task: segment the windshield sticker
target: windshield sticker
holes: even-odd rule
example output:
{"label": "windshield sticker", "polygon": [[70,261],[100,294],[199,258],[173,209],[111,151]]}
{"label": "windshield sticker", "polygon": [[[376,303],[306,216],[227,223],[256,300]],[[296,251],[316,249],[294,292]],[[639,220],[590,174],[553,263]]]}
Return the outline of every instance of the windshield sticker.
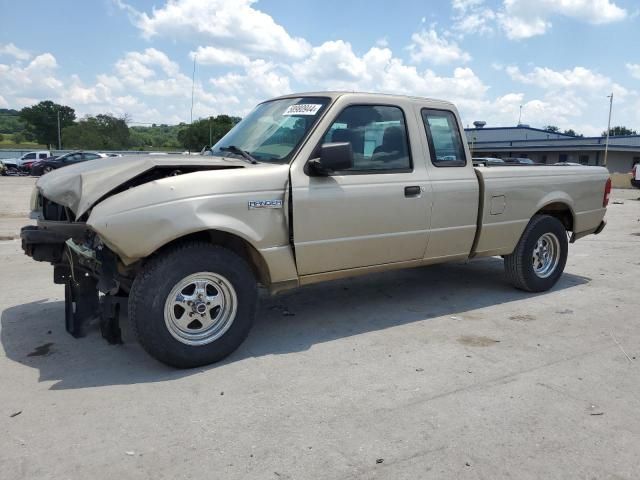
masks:
{"label": "windshield sticker", "polygon": [[322,106],[322,104],[297,104],[293,105],[290,105],[285,111],[282,115],[284,116],[293,115],[316,115],[319,110]]}

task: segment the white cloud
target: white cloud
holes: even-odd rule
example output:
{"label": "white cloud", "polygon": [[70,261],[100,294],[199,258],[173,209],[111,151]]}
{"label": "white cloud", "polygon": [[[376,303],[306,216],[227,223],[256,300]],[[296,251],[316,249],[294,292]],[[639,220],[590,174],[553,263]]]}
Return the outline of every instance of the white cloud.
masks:
{"label": "white cloud", "polygon": [[452,6],[454,10],[453,22],[453,30],[463,36],[469,34],[491,34],[494,30],[492,26],[496,18],[495,12],[484,5],[484,0],[452,0]]}
{"label": "white cloud", "polygon": [[28,60],[31,58],[31,54],[25,50],[19,48],[12,43],[6,44],[0,44],[0,56],[4,55],[11,56],[19,60]]}
{"label": "white cloud", "polygon": [[503,9],[497,14],[499,21],[507,36],[511,39],[523,39],[546,33],[552,25],[550,17],[559,15],[587,22],[593,24],[602,24],[623,20],[627,15],[627,11],[610,0],[539,0],[535,1],[527,0],[504,0]]}
{"label": "white cloud", "polygon": [[54,56],[50,53],[44,53],[34,57],[25,67],[21,61],[16,59],[15,63],[4,64],[0,63],[0,90],[6,98],[16,99],[16,107],[20,107],[25,106],[28,101],[33,98],[43,98],[50,97],[56,94],[64,84],[56,77],[57,62]]}
{"label": "white cloud", "polygon": [[1,94],[0,97],[0,108],[8,108],[9,106],[8,102],[5,99]]}
{"label": "white cloud", "polygon": [[243,99],[244,112],[254,104],[267,98],[281,95],[292,92],[288,77],[283,73],[272,63],[260,60],[256,60],[247,66],[243,74],[232,73],[228,73],[222,76],[210,79],[210,83],[215,87],[215,91],[224,93],[229,98],[225,98],[225,102],[240,103],[239,98]]}
{"label": "white cloud", "polygon": [[226,66],[247,66],[251,61],[249,57],[233,49],[221,48],[210,46],[200,46],[194,51],[190,52],[190,58],[197,57],[198,64],[203,65]]}
{"label": "white cloud", "polygon": [[435,64],[464,63],[470,61],[471,57],[468,53],[462,50],[455,41],[448,40],[440,35],[432,28],[429,31],[425,30],[415,33],[411,36],[412,44],[408,47],[411,59],[415,62],[427,62]]}
{"label": "white cloud", "polygon": [[373,47],[360,57],[354,53],[350,44],[342,41],[326,42],[315,49],[307,60],[292,66],[291,70],[303,84],[305,89],[314,90],[322,89],[337,90],[376,91],[380,92],[435,97],[461,101],[482,98],[488,89],[470,68],[455,68],[451,77],[440,76],[430,69],[420,71],[416,66],[405,64],[400,58],[394,57],[392,51],[388,48]]}
{"label": "white cloud", "polygon": [[134,23],[147,39],[155,36],[193,39],[197,37],[215,43],[215,47],[232,48],[241,48],[254,53],[265,53],[294,58],[300,58],[306,55],[311,47],[304,38],[293,37],[269,15],[252,7],[256,0],[170,0],[161,8],[154,8],[150,14],[138,11],[121,0],[117,0],[120,7],[128,11]]}
{"label": "white cloud", "polygon": [[525,84],[534,85],[538,87],[547,89],[554,88],[572,88],[590,90],[604,90],[612,84],[611,80],[607,77],[601,74],[593,72],[586,68],[578,66],[571,69],[561,71],[557,71],[546,67],[535,67],[531,72],[524,74],[517,66],[510,66],[506,68],[507,74],[515,81]]}
{"label": "white cloud", "polygon": [[628,63],[627,62],[626,67],[631,76],[637,79],[640,79],[640,64],[636,64]]}

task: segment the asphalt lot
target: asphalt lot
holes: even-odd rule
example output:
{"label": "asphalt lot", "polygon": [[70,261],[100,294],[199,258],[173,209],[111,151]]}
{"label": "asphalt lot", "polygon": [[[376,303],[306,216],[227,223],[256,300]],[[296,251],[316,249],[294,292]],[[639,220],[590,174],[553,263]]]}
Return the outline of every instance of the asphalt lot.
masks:
{"label": "asphalt lot", "polygon": [[[601,235],[588,237],[572,245],[565,274],[553,291],[535,295],[516,291],[504,281],[500,258],[395,272],[313,286],[262,301],[256,325],[242,348],[221,364],[182,372],[158,364],[128,338],[122,346],[109,346],[95,330],[79,341],[64,333],[63,287],[53,284],[50,266],[25,258],[17,240],[0,240],[0,479],[302,479],[443,479],[447,478],[582,479],[636,479],[640,477],[640,205],[640,190],[615,190],[607,217],[609,224]],[[9,239],[24,221],[33,178],[0,178],[0,230]]]}

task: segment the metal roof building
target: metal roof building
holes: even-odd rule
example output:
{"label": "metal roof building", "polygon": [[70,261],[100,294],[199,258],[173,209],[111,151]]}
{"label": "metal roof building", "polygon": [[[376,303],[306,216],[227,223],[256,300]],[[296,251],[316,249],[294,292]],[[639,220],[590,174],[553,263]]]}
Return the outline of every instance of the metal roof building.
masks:
{"label": "metal roof building", "polygon": [[[576,137],[559,133],[554,133],[524,125],[515,127],[479,128],[470,128],[466,129],[467,138],[474,157],[494,157],[498,158],[515,157],[524,157],[529,158],[539,163],[551,164],[559,162],[573,162],[588,165],[603,165],[606,137]],[[610,136],[609,142],[607,166],[611,173],[628,173],[635,162],[640,162],[640,135],[632,136]]]}

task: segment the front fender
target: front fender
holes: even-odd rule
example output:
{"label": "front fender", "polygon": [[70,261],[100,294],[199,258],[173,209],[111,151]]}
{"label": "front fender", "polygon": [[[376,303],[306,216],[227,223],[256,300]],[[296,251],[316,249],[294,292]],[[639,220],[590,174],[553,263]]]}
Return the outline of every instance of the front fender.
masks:
{"label": "front fender", "polygon": [[167,243],[190,234],[207,230],[223,231],[237,236],[247,241],[257,250],[261,250],[288,245],[288,228],[283,208],[248,209],[248,202],[259,200],[284,200],[284,189],[262,190],[255,192],[212,193],[189,196],[176,196],[174,186],[169,182],[157,181],[131,189],[104,200],[93,209],[87,223],[99,235],[106,245],[119,255],[124,263],[128,264],[148,256]]}

